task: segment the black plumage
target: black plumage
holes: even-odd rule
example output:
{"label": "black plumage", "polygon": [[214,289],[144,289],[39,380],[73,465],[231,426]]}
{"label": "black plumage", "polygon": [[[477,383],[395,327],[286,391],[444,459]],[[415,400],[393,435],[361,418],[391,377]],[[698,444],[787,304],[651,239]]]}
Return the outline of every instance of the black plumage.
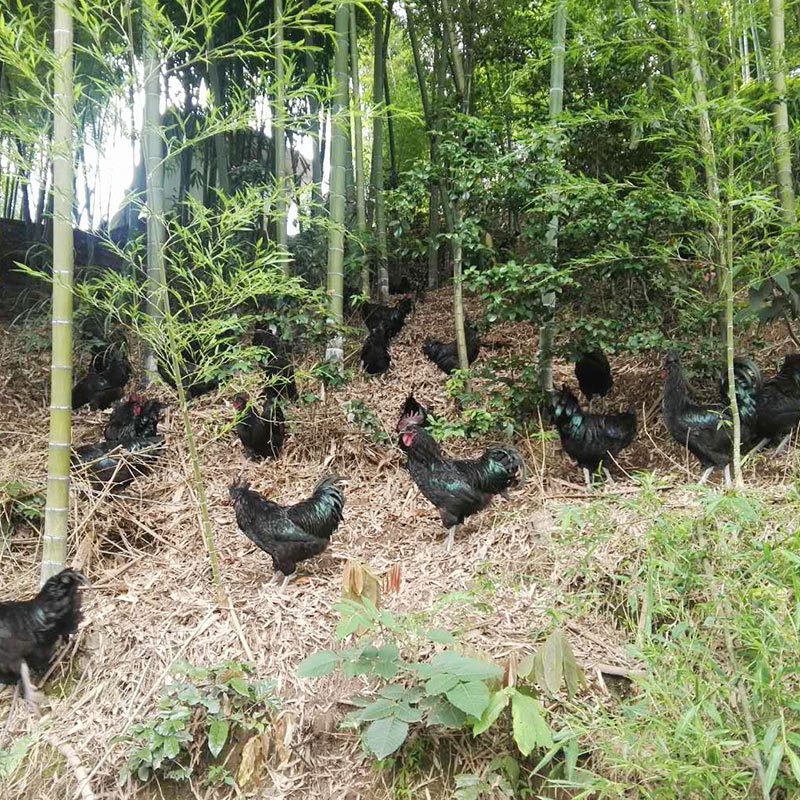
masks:
{"label": "black plumage", "polygon": [[404,297],[396,306],[390,306],[368,302],[361,305],[362,317],[369,331],[373,332],[378,328],[382,328],[386,339],[390,341],[401,331],[405,324],[407,318],[414,306],[413,300]]}
{"label": "black plumage", "polygon": [[343,519],[344,496],[341,487],[341,479],[336,476],[328,476],[320,481],[309,498],[291,506],[282,506],[264,497],[250,488],[247,482],[236,480],[228,490],[234,507],[238,526],[247,537],[272,558],[273,568],[288,577],[294,573],[298,563],[321,553],[328,547],[331,537]]}
{"label": "black plumage", "polygon": [[486,507],[495,495],[505,493],[507,489],[517,484],[524,469],[524,463],[520,454],[513,447],[489,448],[476,460],[456,460],[445,457],[439,445],[424,428],[410,422],[405,425],[400,434],[399,443],[407,458],[407,467],[412,478],[424,496],[437,508],[443,525],[450,529],[448,540],[448,551],[452,546],[455,528],[468,517]]}
{"label": "black plumage", "polygon": [[[437,339],[427,338],[421,348],[424,355],[444,372],[449,375],[459,367],[457,344],[455,341],[444,343]],[[476,360],[480,350],[480,341],[476,330],[470,323],[466,321],[465,328],[468,361],[470,365]]]}
{"label": "black plumage", "polygon": [[105,441],[97,444],[82,446],[76,449],[72,464],[87,469],[91,481],[95,487],[100,488],[108,484],[113,492],[129,486],[136,478],[148,474],[163,451],[164,436],[144,436],[129,441],[117,443]]}
{"label": "black plumage", "polygon": [[263,408],[260,414],[249,402],[249,397],[245,394],[237,394],[232,403],[240,416],[236,426],[237,434],[248,455],[252,458],[259,460],[265,458],[277,458],[281,451],[285,440],[285,419],[279,398],[271,390],[265,393]]}
{"label": "black plumage", "polygon": [[138,437],[153,437],[157,435],[157,428],[163,404],[155,400],[146,400],[139,395],[133,394],[124,402],[118,403],[114,408],[104,431],[104,436],[107,442],[116,443],[126,443]]}
{"label": "black plumage", "polygon": [[590,404],[595,396],[604,397],[612,389],[614,382],[608,359],[602,350],[598,349],[581,354],[575,365],[575,375],[581,391]]}
{"label": "black plumage", "polygon": [[388,340],[382,327],[378,326],[369,333],[362,347],[360,356],[363,370],[371,375],[378,375],[383,374],[389,370],[391,363],[391,358]]}
{"label": "black plumage", "polygon": [[88,403],[92,409],[105,409],[123,396],[125,387],[131,374],[131,367],[126,357],[122,356],[112,360],[103,372],[91,372],[74,385],[72,391],[72,408],[77,409]]}
{"label": "black plumage", "polygon": [[35,597],[22,601],[0,602],[0,683],[15,683],[22,678],[27,695],[32,689],[26,684],[26,669],[38,674],[44,674],[51,662],[58,641],[75,633],[81,619],[81,601],[79,587],[87,582],[82,574],[70,569],[66,569],[47,580]]}
{"label": "black plumage", "polygon": [[281,398],[289,400],[295,400],[298,394],[293,364],[286,344],[277,335],[267,328],[265,323],[259,321],[253,334],[252,345],[266,349],[263,361],[265,372]]}
{"label": "black plumage", "polygon": [[766,381],[756,395],[756,430],[760,439],[765,439],[774,444],[780,442],[779,451],[783,449],[800,422],[800,353],[794,353],[786,356],[780,369],[776,375]]}
{"label": "black plumage", "polygon": [[[715,468],[724,469],[729,480],[728,469],[732,456],[733,429],[730,408],[726,405],[697,405],[693,400],[677,353],[673,351],[665,356],[664,371],[663,415],[666,427],[677,443],[688,448],[706,470],[700,481],[704,482]],[[740,411],[741,446],[743,451],[750,449],[757,441],[755,422],[755,403],[751,401],[761,386],[753,382],[755,376],[748,370],[740,370],[736,380],[737,397],[741,396]]]}
{"label": "black plumage", "polygon": [[614,458],[635,439],[637,424],[635,410],[613,414],[593,414],[583,411],[576,397],[566,386],[562,386],[561,390],[554,393],[551,402],[551,416],[559,433],[563,449],[585,472],[587,484],[591,483],[589,475],[599,472],[600,467],[608,469]]}
{"label": "black plumage", "polygon": [[431,409],[419,403],[414,396],[412,391],[407,397],[401,410],[401,414],[395,429],[398,433],[410,426],[427,427],[429,419],[432,415]]}

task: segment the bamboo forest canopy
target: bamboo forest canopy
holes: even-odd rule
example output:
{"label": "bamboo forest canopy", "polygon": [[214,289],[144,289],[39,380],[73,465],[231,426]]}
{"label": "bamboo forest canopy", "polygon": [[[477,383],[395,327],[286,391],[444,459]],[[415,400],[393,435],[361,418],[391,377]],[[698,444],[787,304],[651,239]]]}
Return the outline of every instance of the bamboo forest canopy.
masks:
{"label": "bamboo forest canopy", "polygon": [[[399,288],[422,290],[449,281],[463,260],[465,287],[483,296],[489,318],[548,322],[546,295],[558,297],[555,326],[585,342],[632,350],[661,346],[678,331],[717,346],[726,248],[729,253],[738,321],[780,319],[794,331],[800,305],[794,202],[798,153],[800,6],[792,5],[777,27],[783,4],[751,0],[655,2],[520,2],[516,0],[359,3],[216,0],[189,4],[148,0],[125,3],[79,0],[74,9],[76,199],[73,213],[79,261],[107,267],[103,239],[121,248],[141,237],[149,213],[145,190],[144,129],[146,63],[157,65],[158,134],[166,216],[187,223],[194,201],[210,209],[240,191],[260,190],[264,200],[251,234],[291,254],[287,268],[315,288],[327,283],[334,320],[342,314],[334,299],[368,289],[380,298]],[[3,275],[24,259],[47,265],[52,201],[52,4],[9,0],[0,14],[0,196]],[[552,114],[555,17],[560,6],[566,14],[560,112]]]}

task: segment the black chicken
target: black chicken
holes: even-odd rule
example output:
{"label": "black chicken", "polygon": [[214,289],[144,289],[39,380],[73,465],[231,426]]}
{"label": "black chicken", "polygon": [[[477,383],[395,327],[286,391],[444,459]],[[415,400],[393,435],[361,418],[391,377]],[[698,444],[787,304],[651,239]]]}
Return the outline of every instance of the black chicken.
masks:
{"label": "black chicken", "polygon": [[298,563],[321,553],[328,547],[331,537],[343,519],[344,496],[341,487],[341,479],[336,476],[328,476],[318,482],[310,498],[291,506],[281,506],[250,489],[247,482],[235,480],[228,491],[234,507],[238,526],[251,541],[271,556],[274,569],[286,575],[285,584],[294,572]]}
{"label": "black chicken", "polygon": [[513,448],[489,448],[476,460],[453,460],[445,457],[438,444],[424,428],[410,420],[401,429],[399,442],[401,449],[407,454],[407,467],[412,478],[425,497],[437,508],[443,525],[448,529],[447,552],[452,549],[456,529],[466,518],[488,506],[495,494],[505,494],[508,488],[518,483],[520,473],[524,471],[524,463],[520,454]]}
{"label": "black chicken", "polygon": [[99,489],[108,484],[113,492],[123,489],[132,483],[136,478],[148,474],[163,451],[164,436],[145,436],[118,443],[107,441],[92,445],[85,445],[76,449],[72,465],[80,465],[86,469],[94,486]]}
{"label": "black chicken", "polygon": [[241,417],[236,426],[237,433],[242,444],[250,457],[259,460],[265,458],[277,458],[281,451],[285,440],[285,419],[279,399],[270,388],[264,395],[263,411],[259,414],[251,405],[248,409],[249,397],[245,394],[237,394],[232,404]]}
{"label": "black chicken", "polygon": [[635,410],[614,414],[592,414],[582,410],[576,396],[563,384],[561,390],[554,393],[551,403],[551,415],[559,433],[563,449],[578,465],[583,471],[587,487],[591,487],[591,476],[597,473],[601,466],[609,478],[608,467],[615,457],[635,439],[637,424]]}
{"label": "black chicken", "polygon": [[[427,338],[421,348],[424,355],[444,372],[449,375],[459,367],[457,345],[455,341],[444,343],[437,339]],[[465,322],[465,331],[468,363],[471,365],[477,358],[480,348],[480,341],[476,330],[470,323]]]}
{"label": "black chicken", "polygon": [[417,401],[413,394],[413,389],[406,399],[401,410],[401,415],[396,426],[396,431],[399,433],[409,426],[427,427],[429,418],[432,416],[432,411],[428,408]]}
{"label": "black chicken", "polygon": [[165,407],[157,400],[147,400],[136,394],[131,394],[127,401],[119,403],[114,407],[104,431],[104,436],[107,442],[115,443],[125,443],[139,437],[153,437],[157,435],[157,429],[161,411]]}
{"label": "black chicken", "polygon": [[269,351],[263,361],[264,366],[267,377],[273,379],[273,384],[278,390],[278,394],[282,399],[295,400],[298,395],[294,368],[286,344],[262,322],[258,322],[252,338],[252,345],[264,348]]}
{"label": "black chicken", "polygon": [[0,683],[11,684],[21,680],[26,700],[31,704],[35,704],[35,691],[30,679],[30,672],[41,674],[47,670],[59,640],[75,633],[81,618],[81,600],[78,588],[87,581],[82,574],[70,569],[66,569],[47,580],[35,597],[24,601],[0,602]]}
{"label": "black chicken", "polygon": [[111,360],[104,371],[98,372],[91,372],[75,384],[72,390],[72,408],[77,409],[88,403],[92,409],[105,409],[123,396],[125,386],[129,379],[131,372],[130,364],[126,357],[121,356]]}
{"label": "black chicken", "polygon": [[601,349],[597,349],[582,354],[575,364],[575,375],[581,391],[591,406],[592,401],[595,396],[604,397],[612,389],[614,382],[608,359]]}
{"label": "black chicken", "polygon": [[381,327],[387,340],[393,339],[404,327],[406,319],[413,309],[415,303],[409,298],[404,298],[395,307],[368,302],[361,306],[362,316],[369,331],[372,332]]}
{"label": "black chicken", "polygon": [[794,431],[800,423],[800,353],[794,353],[786,356],[778,373],[764,383],[762,389],[756,393],[756,431],[761,440],[758,447],[763,447],[767,443],[779,442],[775,454],[781,454],[790,441]]}
{"label": "black chicken", "polygon": [[363,345],[360,356],[363,370],[371,375],[378,375],[383,374],[389,370],[391,363],[391,359],[388,340],[382,326],[378,326],[369,333]]}
{"label": "black chicken", "polygon": [[[692,401],[689,387],[682,369],[679,355],[672,351],[665,356],[664,373],[663,415],[666,427],[677,443],[686,447],[700,462],[705,469],[700,481],[704,483],[715,468],[724,469],[726,483],[730,483],[729,465],[732,457],[732,446],[733,432],[730,410],[727,405],[713,406],[701,406]],[[760,388],[756,374],[748,369],[740,369],[736,377],[736,390],[740,408],[741,451],[750,450],[757,441],[755,404],[753,400]]]}

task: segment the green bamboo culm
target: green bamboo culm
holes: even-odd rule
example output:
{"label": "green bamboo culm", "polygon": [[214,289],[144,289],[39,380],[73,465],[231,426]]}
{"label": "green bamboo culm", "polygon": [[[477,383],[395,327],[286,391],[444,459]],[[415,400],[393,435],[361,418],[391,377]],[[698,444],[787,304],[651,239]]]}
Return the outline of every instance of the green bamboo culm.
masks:
{"label": "green bamboo culm", "polygon": [[73,283],[73,238],[72,211],[74,202],[73,103],[73,0],[56,0],[54,12],[54,85],[53,168],[54,190],[52,313],[52,346],[47,489],[41,577],[42,583],[65,566],[69,516],[69,484],[71,428]]}
{"label": "green bamboo culm", "polygon": [[[567,17],[567,0],[559,0],[555,10],[553,22],[551,69],[549,100],[549,115],[552,133],[550,142],[551,158],[557,160],[559,156],[560,143],[556,125],[563,110],[565,50]],[[542,390],[549,393],[553,391],[553,373],[552,368],[555,318],[556,296],[555,291],[543,291],[541,298],[545,313],[545,323],[540,327],[539,346],[539,383]],[[555,263],[558,254],[559,218],[556,213],[549,222],[546,237],[546,243]],[[553,199],[558,202],[558,192],[553,191]]]}
{"label": "green bamboo culm", "polygon": [[[354,160],[356,203],[356,225],[361,245],[365,246],[367,227],[364,166],[362,113],[358,50],[356,8],[351,3],[349,10],[350,55],[352,88],[351,116],[354,144],[353,152]],[[365,250],[362,255],[361,285],[363,294],[368,296],[370,292],[370,272],[368,255]]]}
{"label": "green bamboo culm", "polygon": [[[344,251],[346,202],[345,193],[345,165],[348,128],[346,115],[348,102],[348,51],[349,7],[347,3],[339,3],[335,17],[334,93],[332,112],[332,134],[329,200],[330,206],[330,225],[328,241],[327,288],[329,299],[329,315],[335,325],[340,326],[343,321]],[[343,360],[343,344],[341,335],[337,333],[329,340],[326,352],[326,360],[339,362]]]}
{"label": "green bamboo culm", "polygon": [[[288,251],[287,211],[288,207],[288,187],[286,169],[286,158],[285,135],[286,127],[284,47],[283,0],[274,0],[275,58],[275,111],[273,125],[273,135],[275,160],[274,169],[277,188],[275,215],[277,230],[276,242],[283,251]],[[284,263],[284,271],[288,274],[290,270],[290,263],[287,258]]]}
{"label": "green bamboo culm", "polygon": [[383,140],[385,110],[384,95],[385,91],[383,75],[384,68],[383,31],[384,8],[381,1],[375,10],[374,33],[373,96],[373,132],[372,157],[370,178],[374,211],[374,223],[377,261],[376,270],[378,297],[380,302],[387,303],[389,298],[388,255],[384,193]]}
{"label": "green bamboo culm", "polygon": [[773,127],[775,143],[775,169],[784,224],[793,225],[796,221],[796,206],[791,161],[790,133],[786,95],[784,9],[784,0],[770,0],[770,21],[772,64],[772,82],[776,98],[773,108]]}

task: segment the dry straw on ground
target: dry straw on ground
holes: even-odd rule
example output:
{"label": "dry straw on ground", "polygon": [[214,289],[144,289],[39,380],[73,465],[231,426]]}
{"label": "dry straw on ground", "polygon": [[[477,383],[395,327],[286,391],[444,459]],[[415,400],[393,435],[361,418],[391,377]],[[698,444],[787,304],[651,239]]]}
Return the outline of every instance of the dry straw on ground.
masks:
{"label": "dry straw on ground", "polygon": [[[274,679],[284,703],[259,797],[292,800],[333,800],[382,797],[388,777],[373,770],[353,734],[336,730],[354,686],[337,677],[308,682],[295,677],[296,666],[307,654],[332,646],[335,616],[330,607],[341,595],[342,568],[347,559],[361,560],[379,574],[401,564],[403,584],[386,602],[397,613],[436,610],[434,624],[463,631],[462,644],[501,660],[527,654],[551,626],[550,609],[562,607],[591,580],[608,601],[570,620],[567,633],[590,678],[586,703],[607,702],[596,667],[631,669],[625,638],[615,625],[615,576],[640,559],[642,528],[634,512],[619,514],[615,534],[603,542],[583,542],[579,531],[560,525],[560,505],[586,501],[580,475],[554,442],[521,442],[531,473],[526,485],[464,525],[448,557],[438,516],[410,482],[396,448],[374,444],[363,430],[347,421],[343,403],[359,399],[378,416],[386,433],[392,437],[398,411],[410,387],[440,413],[453,414],[441,373],[420,354],[419,345],[427,334],[451,339],[449,297],[441,291],[419,306],[392,349],[393,369],[382,379],[360,378],[341,390],[326,390],[323,402],[299,407],[291,413],[291,436],[278,463],[245,463],[238,443],[226,429],[231,413],[218,395],[201,398],[192,405],[192,420],[197,427],[223,578],[235,615],[216,608],[177,414],[167,418],[168,453],[154,474],[137,482],[121,497],[100,496],[79,480],[73,493],[70,559],[88,573],[94,588],[85,596],[85,620],[73,648],[54,670],[44,721],[35,722],[8,689],[0,696],[0,748],[26,733],[45,731],[20,776],[1,792],[7,800],[161,797],[160,789],[116,785],[124,751],[112,739],[150,712],[176,658],[199,664],[254,658],[259,677]],[[326,555],[300,566],[301,578],[283,589],[273,584],[271,562],[238,531],[227,497],[229,480],[244,468],[255,489],[284,504],[302,499],[324,471],[335,471],[347,478],[345,520]],[[44,485],[47,420],[47,352],[30,350],[30,334],[6,325],[0,346],[0,484],[12,478]],[[616,385],[606,407],[636,406],[640,419],[640,438],[619,460],[622,473],[655,469],[677,487],[699,471],[680,449],[667,441],[660,421],[658,359],[615,358]],[[35,590],[41,546],[35,531],[19,525],[0,560],[2,598],[21,597]],[[459,737],[442,736],[443,746],[423,769],[409,796],[441,796],[441,776],[470,770],[494,744],[490,736],[466,749]],[[503,351],[533,358],[537,346],[533,327],[520,324],[496,326],[486,335],[481,361]],[[74,443],[100,439],[105,414],[83,410],[75,415]],[[747,468],[747,480],[766,473],[777,488],[788,473],[789,463],[760,460]],[[435,604],[444,594],[471,591],[475,603]],[[446,445],[454,455],[476,454],[480,447],[473,442]],[[199,786],[186,787],[180,797],[226,796]],[[625,495],[634,485],[624,478],[604,491]],[[559,364],[556,379],[574,383],[571,366]],[[686,494],[675,489],[668,502],[684,506]],[[762,360],[770,364],[783,345],[778,342]],[[478,318],[480,310],[472,299],[467,312]]]}

